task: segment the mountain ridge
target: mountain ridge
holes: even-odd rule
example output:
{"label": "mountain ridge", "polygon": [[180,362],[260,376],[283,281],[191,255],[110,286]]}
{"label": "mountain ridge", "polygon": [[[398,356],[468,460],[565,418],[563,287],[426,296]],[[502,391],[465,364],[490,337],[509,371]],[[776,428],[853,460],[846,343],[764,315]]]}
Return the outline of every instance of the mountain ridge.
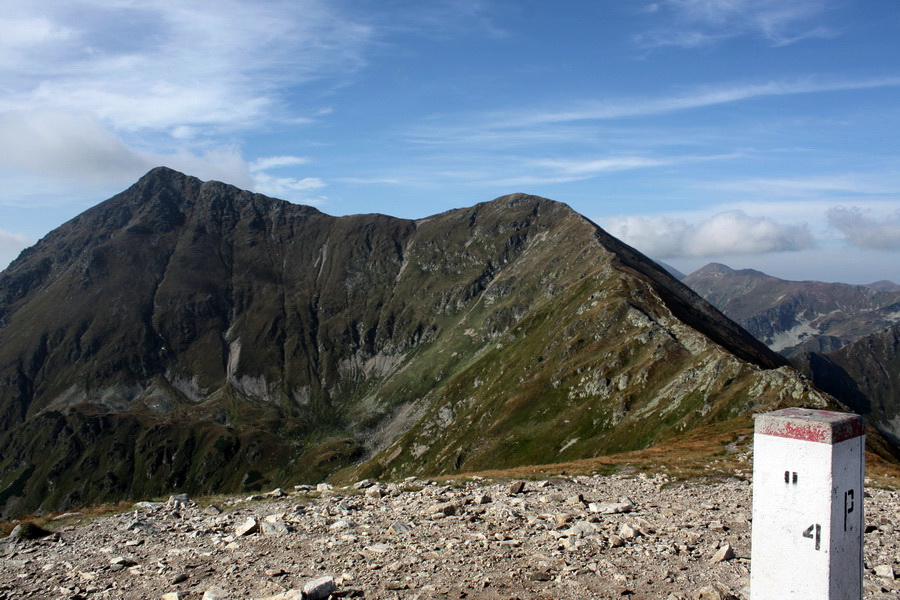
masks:
{"label": "mountain ridge", "polygon": [[793,363],[821,389],[839,400],[852,410],[864,416],[895,443],[900,442],[900,325],[895,325],[861,338],[837,350],[825,353],[805,353],[793,358]]}
{"label": "mountain ridge", "polygon": [[413,221],[378,215],[339,217],[159,167],[122,192],[54,230],[0,273],[0,504],[5,515],[135,495],[251,489],[277,482],[316,480],[340,472],[395,477],[456,472],[566,460],[646,447],[684,431],[779,401],[826,406],[831,400],[814,390],[787,363],[650,260],[561,203],[521,193]]}

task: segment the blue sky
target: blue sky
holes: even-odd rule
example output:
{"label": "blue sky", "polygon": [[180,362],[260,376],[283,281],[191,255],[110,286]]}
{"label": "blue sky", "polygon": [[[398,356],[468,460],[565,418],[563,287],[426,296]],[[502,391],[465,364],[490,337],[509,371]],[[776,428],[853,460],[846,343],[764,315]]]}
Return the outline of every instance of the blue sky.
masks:
{"label": "blue sky", "polygon": [[375,212],[413,219],[522,191],[564,202],[647,254],[687,272],[713,261],[787,278],[863,283],[900,277],[900,7],[895,0],[545,0],[326,0],[250,1],[0,0],[0,253],[0,267],[57,225],[130,185],[153,166],[166,165],[201,178],[221,180],[338,215]]}

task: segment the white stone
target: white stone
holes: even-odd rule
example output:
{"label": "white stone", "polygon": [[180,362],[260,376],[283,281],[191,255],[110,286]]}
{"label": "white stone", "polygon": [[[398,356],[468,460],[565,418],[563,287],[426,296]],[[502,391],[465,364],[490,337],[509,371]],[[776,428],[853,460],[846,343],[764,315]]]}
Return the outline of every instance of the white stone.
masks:
{"label": "white stone", "polygon": [[733,559],[735,556],[733,549],[730,544],[725,544],[717,550],[710,560],[711,563],[715,563],[727,561]]}
{"label": "white stone", "polygon": [[285,523],[280,521],[274,522],[263,521],[260,525],[260,532],[264,535],[285,535],[289,533],[288,527]]}
{"label": "white stone", "polygon": [[627,523],[623,523],[620,527],[618,534],[620,538],[627,540],[632,539],[639,537],[641,533],[639,529]]}
{"label": "white stone", "polygon": [[379,499],[383,498],[386,494],[385,490],[379,486],[370,486],[366,489],[365,494],[366,496],[375,499]]}
{"label": "white stone", "polygon": [[630,512],[633,508],[633,504],[629,502],[605,502],[597,503],[593,502],[588,504],[588,511],[593,513],[604,514],[618,514]]}
{"label": "white stone", "polygon": [[895,580],[895,573],[891,565],[880,565],[875,567],[874,566],[874,571],[877,576],[890,580]]}
{"label": "white stone", "polygon": [[586,521],[579,521],[575,523],[568,529],[563,532],[566,536],[573,537],[584,537],[596,534],[596,530],[594,525]]}
{"label": "white stone", "polygon": [[259,524],[253,517],[249,517],[237,527],[234,534],[238,537],[249,535],[255,533],[259,530]]}
{"label": "white stone", "polygon": [[337,588],[333,577],[321,577],[313,580],[305,584],[302,591],[306,600],[320,600],[326,598],[334,592]]}

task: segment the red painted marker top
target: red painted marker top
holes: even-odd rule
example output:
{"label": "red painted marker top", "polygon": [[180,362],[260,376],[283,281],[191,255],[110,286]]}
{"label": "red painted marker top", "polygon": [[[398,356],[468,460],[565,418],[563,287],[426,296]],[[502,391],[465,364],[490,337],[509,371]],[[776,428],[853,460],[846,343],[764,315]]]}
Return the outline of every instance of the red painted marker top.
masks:
{"label": "red painted marker top", "polygon": [[755,416],[755,433],[829,444],[833,444],[864,435],[864,421],[859,415],[801,408],[788,408]]}

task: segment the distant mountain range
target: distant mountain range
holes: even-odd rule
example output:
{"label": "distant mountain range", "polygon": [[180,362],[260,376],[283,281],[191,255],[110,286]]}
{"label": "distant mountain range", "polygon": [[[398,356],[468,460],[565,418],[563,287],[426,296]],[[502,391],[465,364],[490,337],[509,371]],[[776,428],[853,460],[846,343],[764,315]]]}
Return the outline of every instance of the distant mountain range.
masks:
{"label": "distant mountain range", "polygon": [[338,477],[429,475],[562,461],[645,447],[690,429],[765,407],[786,405],[836,406],[777,355],[655,264],[561,203],[519,194],[413,221],[378,215],[339,217],[162,168],[153,170],[133,186],[54,230],[0,273],[0,506],[5,516],[107,500],[161,495],[175,490],[196,493],[245,490]]}
{"label": "distant mountain range", "polygon": [[900,284],[895,283],[891,281],[885,280],[874,282],[869,284],[865,284],[864,287],[879,291],[892,292],[900,292]]}
{"label": "distant mountain range", "polygon": [[710,264],[683,278],[684,282],[773,349],[791,357],[792,362],[821,389],[837,399],[851,410],[863,415],[894,442],[900,442],[900,286],[890,281],[882,281],[867,285],[783,280],[752,270],[733,270],[721,264]]}
{"label": "distant mountain range", "polygon": [[900,289],[893,282],[883,281],[866,286],[812,281],[787,281],[750,269],[734,270],[724,265],[712,263],[684,277],[682,281],[772,349],[788,356],[810,351],[823,352],[837,349],[863,337],[900,323]]}

